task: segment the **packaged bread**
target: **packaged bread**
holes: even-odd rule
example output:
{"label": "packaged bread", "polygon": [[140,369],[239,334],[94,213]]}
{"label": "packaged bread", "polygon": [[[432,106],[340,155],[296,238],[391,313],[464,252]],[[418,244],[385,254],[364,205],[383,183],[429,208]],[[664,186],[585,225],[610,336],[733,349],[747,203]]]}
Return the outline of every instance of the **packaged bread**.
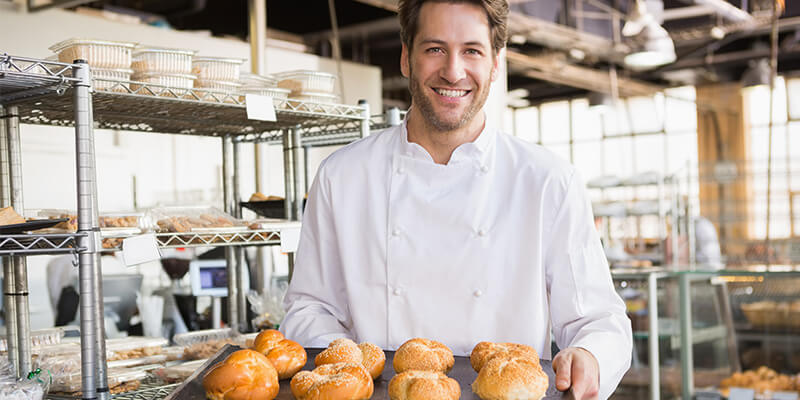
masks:
{"label": "packaged bread", "polygon": [[243,226],[240,221],[225,213],[213,207],[162,207],[149,210],[150,219],[156,221],[158,232],[165,233],[169,232],[174,233],[205,232],[219,230],[232,230],[232,228]]}

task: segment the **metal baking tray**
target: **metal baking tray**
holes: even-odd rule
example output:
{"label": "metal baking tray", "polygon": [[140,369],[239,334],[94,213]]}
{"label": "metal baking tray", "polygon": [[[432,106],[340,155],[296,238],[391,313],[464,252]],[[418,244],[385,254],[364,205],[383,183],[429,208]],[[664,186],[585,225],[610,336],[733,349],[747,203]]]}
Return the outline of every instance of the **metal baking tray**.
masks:
{"label": "metal baking tray", "polygon": [[[224,360],[228,355],[241,348],[237,346],[226,345],[214,356],[210,358],[185,381],[176,388],[165,400],[192,400],[205,398],[205,392],[202,386],[202,379],[210,367]],[[461,400],[479,400],[478,396],[472,393],[471,385],[478,375],[472,368],[468,357],[456,357],[455,359],[455,364],[448,376],[458,381],[461,387]],[[381,377],[374,381],[375,386],[371,400],[389,400],[388,391],[388,383],[395,374],[392,365],[394,351],[385,351],[386,357],[386,364]],[[543,399],[547,400],[558,399],[574,399],[570,392],[562,393],[555,389],[555,377],[550,360],[542,360],[541,365],[544,371],[548,374],[550,386]],[[276,400],[289,400],[294,399],[290,389],[289,380],[282,380],[280,384],[280,389]],[[303,370],[312,370],[314,366],[313,360],[317,354],[323,350],[319,348],[307,348],[308,360]]]}

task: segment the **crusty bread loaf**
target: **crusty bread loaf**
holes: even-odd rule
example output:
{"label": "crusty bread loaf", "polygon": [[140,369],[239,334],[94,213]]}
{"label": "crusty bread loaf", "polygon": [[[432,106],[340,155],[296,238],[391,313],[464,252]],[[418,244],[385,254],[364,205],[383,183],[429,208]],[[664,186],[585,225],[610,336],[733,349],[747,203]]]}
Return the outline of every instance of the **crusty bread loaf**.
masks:
{"label": "crusty bread loaf", "polygon": [[27,221],[21,216],[11,207],[6,207],[1,209],[0,210],[0,225],[9,225],[25,223]]}
{"label": "crusty bread loaf", "polygon": [[388,392],[391,400],[458,400],[460,397],[460,387],[457,381],[440,372],[430,371],[409,370],[399,374],[393,377],[389,383]]}
{"label": "crusty bread loaf", "polygon": [[369,373],[372,379],[376,379],[382,374],[385,363],[385,354],[381,348],[371,343],[366,342],[358,344],[349,339],[343,338],[332,341],[327,348],[315,357],[315,366],[327,364],[345,362],[358,363],[362,364]]}
{"label": "crusty bread loaf", "polygon": [[527,357],[539,362],[538,354],[534,348],[526,345],[513,343],[505,343],[479,342],[473,349],[470,356],[470,361],[473,368],[476,372],[480,372],[481,368],[494,357]]}
{"label": "crusty bread loaf", "polygon": [[265,355],[277,371],[279,379],[286,379],[290,378],[300,371],[307,361],[307,354],[304,348],[296,342],[284,338],[281,332],[274,330],[264,330],[254,339],[253,349]]}
{"label": "crusty bread loaf", "polygon": [[374,389],[373,380],[362,364],[358,363],[334,363],[318,366],[312,371],[301,371],[294,376],[291,381],[291,390],[296,399],[301,400],[354,400],[369,399],[372,395]]}
{"label": "crusty bread loaf", "polygon": [[542,398],[546,393],[548,386],[548,377],[541,367],[539,362],[527,357],[494,357],[483,366],[472,386],[472,391],[484,400],[509,400],[524,399],[537,400]]}
{"label": "crusty bread loaf", "polygon": [[207,398],[211,400],[246,400],[257,399],[272,400],[277,396],[279,389],[277,371],[263,354],[253,350],[245,349],[232,353],[223,361],[213,366],[203,379],[203,386],[206,391]]}
{"label": "crusty bread loaf", "polygon": [[454,359],[452,351],[446,346],[439,342],[422,338],[415,338],[407,341],[397,349],[393,362],[393,366],[396,373],[400,373],[411,370],[417,370],[438,371],[446,374],[451,370],[454,364]]}

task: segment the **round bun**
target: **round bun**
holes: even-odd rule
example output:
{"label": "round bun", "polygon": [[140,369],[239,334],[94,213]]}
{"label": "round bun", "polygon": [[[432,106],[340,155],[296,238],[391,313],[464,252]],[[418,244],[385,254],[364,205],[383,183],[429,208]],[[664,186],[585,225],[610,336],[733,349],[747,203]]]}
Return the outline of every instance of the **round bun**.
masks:
{"label": "round bun", "polygon": [[372,395],[374,388],[372,378],[364,367],[358,363],[334,363],[319,366],[312,371],[301,371],[294,376],[291,381],[291,390],[296,399],[301,400],[354,400],[369,399]]}
{"label": "round bun", "polygon": [[472,385],[472,391],[484,400],[540,399],[545,396],[548,386],[548,378],[538,362],[526,357],[514,357],[508,358],[494,357],[481,369]]}
{"label": "round bun", "polygon": [[484,365],[493,358],[498,357],[508,358],[515,357],[525,357],[530,358],[538,363],[539,359],[538,354],[534,348],[526,345],[513,343],[503,343],[479,342],[473,349],[470,356],[470,361],[473,368],[476,372],[480,372]]}
{"label": "round bun", "polygon": [[411,370],[438,371],[446,374],[451,370],[454,364],[454,359],[452,351],[446,346],[439,342],[427,339],[419,338],[415,338],[407,341],[398,348],[394,356],[393,366],[396,373],[400,373]]}
{"label": "round bun", "polygon": [[223,361],[212,367],[203,379],[203,384],[208,400],[243,400],[258,399],[271,400],[277,396],[279,389],[278,378],[276,370],[264,355],[254,350],[244,349],[232,353]]}
{"label": "round bun", "polygon": [[358,344],[349,339],[343,338],[335,340],[329,344],[328,348],[324,350],[315,357],[315,365],[318,366],[328,364],[345,362],[362,364],[373,379],[376,379],[382,374],[386,359],[385,354],[381,348],[371,343],[366,342]]}
{"label": "round bun", "polygon": [[282,334],[276,330],[264,330],[256,338],[254,342],[253,349],[266,356],[267,358],[276,369],[279,379],[286,379],[290,378],[300,371],[307,361],[307,354],[304,348],[296,342],[284,338]]}
{"label": "round bun", "polygon": [[457,381],[440,372],[411,370],[399,374],[393,377],[390,382],[388,388],[389,396],[391,400],[458,400],[460,397],[460,387]]}

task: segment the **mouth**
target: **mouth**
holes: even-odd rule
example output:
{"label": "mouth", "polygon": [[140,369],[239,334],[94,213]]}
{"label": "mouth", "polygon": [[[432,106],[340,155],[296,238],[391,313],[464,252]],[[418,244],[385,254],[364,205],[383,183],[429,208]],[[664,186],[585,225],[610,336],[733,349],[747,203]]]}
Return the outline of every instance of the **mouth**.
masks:
{"label": "mouth", "polygon": [[459,98],[467,96],[472,90],[456,89],[434,88],[432,90],[441,96],[451,98]]}

